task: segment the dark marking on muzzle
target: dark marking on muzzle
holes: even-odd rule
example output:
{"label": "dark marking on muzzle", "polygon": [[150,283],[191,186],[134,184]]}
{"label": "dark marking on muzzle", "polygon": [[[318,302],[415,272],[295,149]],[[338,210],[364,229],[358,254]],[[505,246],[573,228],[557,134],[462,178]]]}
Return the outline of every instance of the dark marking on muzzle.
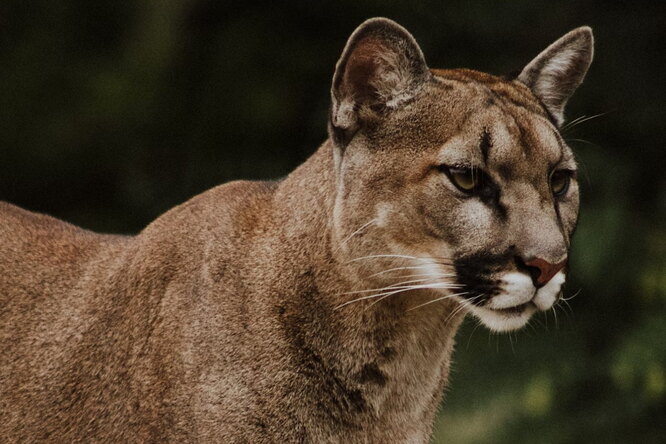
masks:
{"label": "dark marking on muzzle", "polygon": [[514,254],[510,251],[501,254],[481,253],[477,253],[460,257],[454,261],[454,266],[456,271],[458,283],[464,285],[463,291],[468,292],[465,297],[475,305],[480,306],[493,296],[499,294],[499,281],[491,277],[492,274],[506,268],[512,259]]}

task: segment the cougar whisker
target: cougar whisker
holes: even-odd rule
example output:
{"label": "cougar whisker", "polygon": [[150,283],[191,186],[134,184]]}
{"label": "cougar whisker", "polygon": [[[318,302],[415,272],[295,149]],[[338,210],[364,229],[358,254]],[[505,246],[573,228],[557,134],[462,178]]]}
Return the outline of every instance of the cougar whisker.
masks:
{"label": "cougar whisker", "polygon": [[411,311],[436,302],[451,298],[457,296],[461,296],[469,293],[467,292],[459,292],[461,293],[456,293],[436,298],[425,303],[418,305],[407,310],[407,311]]}
{"label": "cougar whisker", "polygon": [[[409,270],[426,269],[430,266],[432,265],[429,264],[423,264],[425,265],[414,266],[400,267],[396,267],[381,271],[373,274],[369,276],[369,278],[379,276],[390,272],[402,270]],[[452,274],[446,274],[446,276],[455,276]]]}
{"label": "cougar whisker", "polygon": [[[392,288],[396,285],[399,285],[398,286],[411,283],[428,281],[433,280],[438,280],[445,276],[433,276],[431,277],[422,278],[418,279],[414,279],[406,281],[401,282],[397,284],[393,284],[388,287],[388,288]],[[451,285],[455,285],[457,284],[453,284]]]}
{"label": "cougar whisker", "polygon": [[558,330],[559,328],[558,319],[557,314],[555,309],[556,305],[553,305],[549,311],[553,313],[554,318],[555,322],[555,329]]}
{"label": "cougar whisker", "polygon": [[563,299],[560,299],[560,303],[563,303],[566,307],[567,308],[569,313],[572,314],[573,314],[573,309],[567,300]]}
{"label": "cougar whisker", "polygon": [[423,256],[414,256],[402,254],[378,254],[372,255],[358,257],[350,260],[347,262],[354,262],[365,259],[382,258],[409,259],[423,261],[425,261],[429,264],[435,264],[440,263],[448,265],[454,264],[449,260],[451,259],[433,257]]}
{"label": "cougar whisker", "polygon": [[426,281],[439,279],[439,277],[433,277],[429,278],[417,279],[395,283],[384,287],[378,288],[359,290],[345,292],[338,295],[358,294],[360,293],[377,292],[382,292],[386,290],[392,290],[400,288],[405,288],[411,285],[404,285],[416,282],[422,282]]}
{"label": "cougar whisker", "polygon": [[566,318],[569,318],[570,313],[567,310],[565,306],[559,303],[555,303],[553,307],[555,309],[559,308],[562,312]]}
{"label": "cougar whisker", "polygon": [[578,290],[577,290],[573,295],[567,298],[565,297],[560,298],[560,300],[567,302],[573,299],[577,296],[582,292],[582,288]]}
{"label": "cougar whisker", "polygon": [[[407,291],[417,289],[455,289],[463,287],[457,284],[450,284],[442,282],[438,284],[430,284],[416,285],[411,288],[402,291]],[[372,303],[368,308],[369,308],[385,299],[390,296],[400,292],[391,292],[390,294],[386,294],[381,297]]]}
{"label": "cougar whisker", "polygon": [[452,285],[456,284],[434,283],[432,284],[412,285],[402,288],[398,287],[389,291],[381,291],[375,294],[363,296],[354,300],[346,302],[335,307],[336,310],[341,308],[352,303],[370,299],[379,298],[379,300],[374,302],[372,305],[378,302],[391,295],[400,293],[412,290],[421,289],[438,289],[457,288]]}
{"label": "cougar whisker", "polygon": [[333,251],[333,253],[337,252],[341,247],[352,238],[357,235],[370,226],[378,221],[378,220],[379,219],[375,218],[367,222],[360,227],[348,236],[342,241],[340,243]]}
{"label": "cougar whisker", "polygon": [[463,310],[469,308],[467,307],[473,306],[473,302],[482,297],[486,295],[480,294],[469,299],[460,301],[460,306],[454,310],[452,312],[445,320],[444,323],[446,325],[458,314]]}
{"label": "cougar whisker", "polygon": [[600,146],[596,143],[589,141],[585,139],[577,138],[565,138],[565,141],[568,142],[577,142],[584,143],[591,146],[596,146],[596,147]]}
{"label": "cougar whisker", "polygon": [[437,276],[438,278],[451,277],[456,276],[453,274],[440,274],[434,275],[431,273],[413,273],[415,274],[411,274],[396,276],[391,276],[396,278],[396,279],[421,277],[432,276],[432,277]]}
{"label": "cougar whisker", "polygon": [[373,255],[363,256],[352,259],[348,261],[348,263],[355,262],[366,259],[386,258],[405,259],[409,259],[420,260],[424,259],[414,256],[399,254],[379,254],[377,255]]}
{"label": "cougar whisker", "polygon": [[611,113],[616,110],[608,110],[610,111],[603,112],[595,115],[589,116],[582,115],[568,123],[562,126],[560,132],[563,133],[583,123],[606,115]]}

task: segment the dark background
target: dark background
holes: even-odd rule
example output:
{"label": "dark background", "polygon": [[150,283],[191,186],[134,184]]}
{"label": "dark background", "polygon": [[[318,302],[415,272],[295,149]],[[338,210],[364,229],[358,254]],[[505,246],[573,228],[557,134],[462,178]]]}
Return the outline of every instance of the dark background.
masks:
{"label": "dark background", "polygon": [[573,250],[571,281],[566,293],[572,299],[516,334],[495,336],[471,322],[460,331],[451,384],[437,427],[435,442],[478,443],[666,442],[666,189],[664,143],[664,57],[666,10],[662,1],[580,1],[442,2],[346,1],[253,3],[212,1],[94,1],[89,0],[1,1],[0,6],[0,198],[95,230],[128,233],[136,232],[165,210],[214,185],[237,178],[261,179],[283,176],[308,157],[325,138],[329,83],[336,61],[350,32],[365,18],[381,15],[397,20],[417,36],[431,67],[469,67],[499,74],[518,70],[551,42],[577,25],[592,25],[596,38],[596,57],[587,79],[568,107],[569,118],[605,114],[576,126],[565,134],[580,159],[582,173],[582,212]]}

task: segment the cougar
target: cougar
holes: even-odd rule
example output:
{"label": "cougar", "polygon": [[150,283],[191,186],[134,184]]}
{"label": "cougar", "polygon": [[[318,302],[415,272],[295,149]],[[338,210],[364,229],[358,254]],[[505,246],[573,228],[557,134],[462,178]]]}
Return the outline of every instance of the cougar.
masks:
{"label": "cougar", "polygon": [[547,310],[557,301],[567,274],[567,254],[578,213],[579,191],[574,156],[559,132],[565,103],[582,81],[593,56],[593,39],[590,27],[576,28],[545,49],[515,77],[499,77],[467,69],[429,70],[414,37],[393,21],[379,17],[362,23],[349,38],[333,75],[327,139],[311,157],[283,180],[262,182],[236,181],[211,189],[166,212],[135,236],[96,234],[55,219],[0,202],[0,434],[5,442],[197,442],[250,443],[319,442],[350,443],[427,442],[446,386],[456,331],[466,315],[474,316],[493,331],[510,331],[524,326],[535,312]]}

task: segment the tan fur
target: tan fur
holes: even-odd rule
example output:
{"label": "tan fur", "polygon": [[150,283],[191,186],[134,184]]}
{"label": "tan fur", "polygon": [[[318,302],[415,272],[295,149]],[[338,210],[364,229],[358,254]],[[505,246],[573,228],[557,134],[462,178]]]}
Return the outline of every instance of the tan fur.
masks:
{"label": "tan fur", "polygon": [[[448,375],[455,333],[469,305],[464,295],[435,300],[453,294],[468,257],[513,251],[554,261],[566,252],[577,214],[578,198],[575,179],[569,196],[554,208],[547,173],[557,163],[575,169],[571,154],[538,98],[522,83],[467,70],[424,71],[413,39],[399,26],[382,18],[363,24],[350,40],[334,80],[331,135],[312,157],[281,182],[233,182],[208,191],[164,214],[134,237],[100,235],[0,202],[0,436],[7,442],[374,442],[427,442]],[[500,202],[507,212],[502,220],[486,202],[461,195],[438,168],[444,164],[476,159],[502,188]],[[421,272],[436,286],[352,302]],[[487,162],[480,158],[479,137],[483,129],[493,135]],[[491,273],[516,270],[511,260]],[[364,47],[365,32],[374,33]],[[486,308],[500,299],[489,298]]]}

